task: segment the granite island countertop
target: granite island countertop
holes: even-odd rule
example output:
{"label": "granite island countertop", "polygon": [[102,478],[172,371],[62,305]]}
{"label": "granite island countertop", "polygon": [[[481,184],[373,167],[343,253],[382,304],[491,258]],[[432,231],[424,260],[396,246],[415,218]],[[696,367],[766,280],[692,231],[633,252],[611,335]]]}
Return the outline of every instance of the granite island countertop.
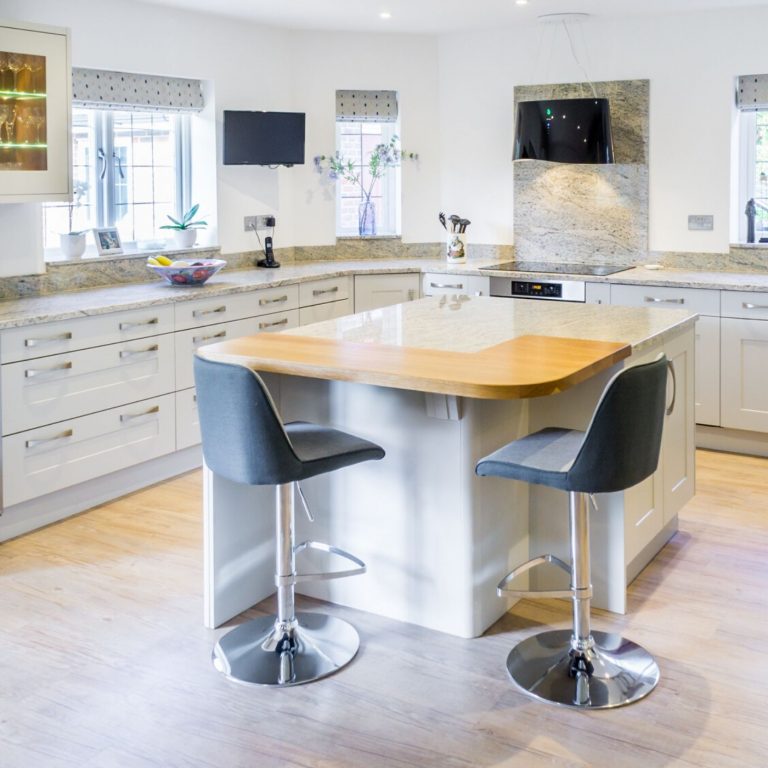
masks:
{"label": "granite island countertop", "polygon": [[637,352],[659,344],[694,325],[697,315],[683,310],[664,310],[562,302],[511,302],[504,298],[456,296],[429,297],[272,334],[257,334],[200,347],[198,354],[208,359],[241,364],[260,371],[478,398],[521,398],[545,396],[565,390]]}
{"label": "granite island countertop", "polygon": [[522,279],[584,280],[591,282],[650,285],[749,291],[768,291],[768,273],[710,272],[674,269],[650,270],[638,267],[608,276],[583,276],[563,274],[502,272],[479,268],[493,263],[486,259],[473,260],[463,264],[448,264],[442,259],[377,259],[354,261],[299,262],[285,265],[278,270],[251,269],[222,271],[203,287],[176,287],[159,280],[8,300],[0,302],[0,329],[23,326],[164,304],[239,293],[343,275],[409,273],[433,273],[514,277]]}

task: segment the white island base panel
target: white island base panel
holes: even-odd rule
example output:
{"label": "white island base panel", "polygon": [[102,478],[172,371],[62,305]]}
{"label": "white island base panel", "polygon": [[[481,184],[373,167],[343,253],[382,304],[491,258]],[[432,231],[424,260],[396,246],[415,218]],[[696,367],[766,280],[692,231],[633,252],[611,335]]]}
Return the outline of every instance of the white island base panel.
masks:
{"label": "white island base panel", "polygon": [[[535,555],[552,552],[568,560],[567,494],[500,478],[479,478],[473,473],[477,460],[509,441],[549,424],[585,429],[613,368],[559,395],[527,400],[480,400],[447,397],[361,384],[272,375],[265,378],[285,421],[302,419],[330,425],[379,443],[387,451],[384,460],[367,462],[301,483],[316,521],[310,524],[296,500],[297,543],[309,538],[336,545],[363,559],[369,568],[365,575],[337,580],[299,584],[297,591],[317,598],[467,638],[480,635],[508,610],[513,601],[496,597],[496,583],[514,567]],[[206,469],[204,475],[205,552],[205,625],[216,628],[274,592],[275,490],[270,487],[251,487],[230,482]],[[662,467],[655,476],[631,491],[599,496],[599,510],[592,514],[592,562],[595,606],[622,613],[626,610],[626,585],[677,530],[676,513],[663,514]],[[303,553],[296,559],[299,572],[349,567],[343,562],[320,562]],[[675,342],[691,366],[693,336],[691,331]],[[678,391],[678,404],[692,409],[692,387],[688,393]],[[655,356],[663,347],[643,350],[642,360]],[[690,419],[691,440],[683,440],[692,457],[692,423]],[[690,497],[694,480],[691,474],[686,482]],[[633,356],[626,365],[641,361]],[[546,576],[535,583],[545,586]]]}

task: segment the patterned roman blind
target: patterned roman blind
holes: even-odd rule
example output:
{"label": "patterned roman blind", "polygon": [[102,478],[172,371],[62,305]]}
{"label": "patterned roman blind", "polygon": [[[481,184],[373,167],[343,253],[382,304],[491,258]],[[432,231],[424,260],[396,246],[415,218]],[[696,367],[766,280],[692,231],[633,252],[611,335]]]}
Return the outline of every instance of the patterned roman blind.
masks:
{"label": "patterned roman blind", "polygon": [[755,111],[761,109],[768,109],[768,75],[765,74],[761,75],[749,75],[738,77],[737,106],[741,111]]}
{"label": "patterned roman blind", "polygon": [[73,105],[78,107],[108,109],[174,112],[200,112],[204,106],[202,87],[201,81],[197,80],[80,68],[73,68]]}
{"label": "patterned roman blind", "polygon": [[336,92],[336,120],[348,122],[396,122],[398,115],[397,93],[393,91],[375,91],[341,90]]}

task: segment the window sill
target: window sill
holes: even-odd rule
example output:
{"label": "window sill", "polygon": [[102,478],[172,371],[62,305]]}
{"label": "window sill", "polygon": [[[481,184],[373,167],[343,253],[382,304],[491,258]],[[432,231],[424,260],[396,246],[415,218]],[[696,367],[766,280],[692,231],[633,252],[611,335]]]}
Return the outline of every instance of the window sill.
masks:
{"label": "window sill", "polygon": [[65,266],[110,262],[128,259],[146,259],[151,256],[160,254],[170,257],[201,253],[220,252],[220,245],[200,245],[185,249],[166,248],[154,249],[138,249],[134,247],[127,248],[123,253],[100,256],[93,247],[86,250],[82,257],[75,259],[68,258],[56,249],[47,250],[44,257],[46,265]]}
{"label": "window sill", "polygon": [[757,242],[759,243],[730,243],[730,248],[749,249],[768,249],[768,242],[762,242],[764,243]]}
{"label": "window sill", "polygon": [[401,241],[401,235],[374,235],[370,236],[348,235],[336,236],[337,241],[356,241],[379,240],[394,240]]}

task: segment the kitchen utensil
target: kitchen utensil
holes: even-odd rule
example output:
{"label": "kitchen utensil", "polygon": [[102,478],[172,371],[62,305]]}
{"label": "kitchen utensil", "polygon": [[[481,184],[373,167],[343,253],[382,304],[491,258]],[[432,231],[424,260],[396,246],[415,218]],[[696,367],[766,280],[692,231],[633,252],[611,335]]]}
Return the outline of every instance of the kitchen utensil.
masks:
{"label": "kitchen utensil", "polygon": [[459,232],[461,233],[465,233],[467,228],[471,223],[471,221],[467,219],[461,219],[459,223]]}
{"label": "kitchen utensil", "polygon": [[448,217],[451,222],[452,226],[451,232],[455,233],[459,230],[457,228],[461,219],[458,215],[453,214]]}
{"label": "kitchen utensil", "polygon": [[438,217],[440,222],[444,228],[447,232],[446,218],[444,212],[439,212],[439,213]]}

